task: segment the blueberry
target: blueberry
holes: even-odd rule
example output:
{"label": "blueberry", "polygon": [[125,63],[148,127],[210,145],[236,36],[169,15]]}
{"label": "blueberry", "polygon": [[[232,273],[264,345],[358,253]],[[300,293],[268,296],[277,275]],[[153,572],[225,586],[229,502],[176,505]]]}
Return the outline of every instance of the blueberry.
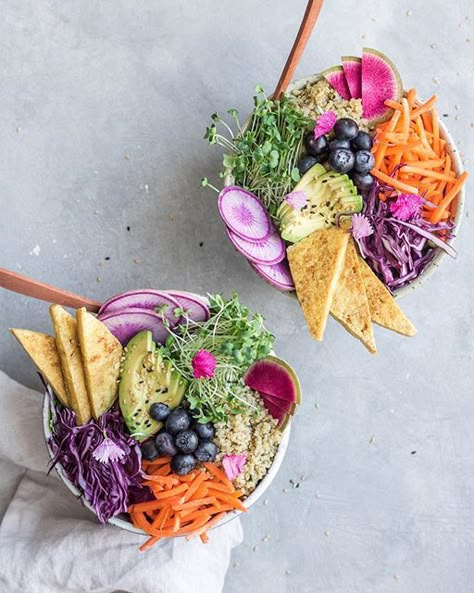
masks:
{"label": "blueberry", "polygon": [[213,461],[218,453],[218,449],[216,445],[212,442],[207,440],[202,440],[199,444],[197,448],[195,449],[194,454],[197,459],[202,462],[206,462]]}
{"label": "blueberry", "polygon": [[337,120],[334,128],[335,137],[339,139],[344,139],[351,140],[357,136],[359,129],[357,123],[353,120],[349,118],[342,118]]}
{"label": "blueberry", "polygon": [[209,423],[202,424],[197,422],[194,426],[193,429],[197,436],[201,439],[209,440],[213,438],[215,434],[215,430],[213,424]]}
{"label": "blueberry", "polygon": [[305,174],[308,170],[316,164],[318,163],[318,159],[313,156],[307,155],[300,159],[297,165],[299,171],[301,175]]}
{"label": "blueberry", "polygon": [[328,142],[326,136],[322,135],[317,138],[314,137],[314,132],[313,131],[306,133],[305,140],[305,147],[308,154],[315,157],[321,155],[326,152],[328,148]]}
{"label": "blueberry", "polygon": [[171,463],[171,468],[173,472],[179,475],[185,475],[192,471],[196,467],[197,461],[193,454],[177,454],[172,458]]}
{"label": "blueberry", "polygon": [[359,131],[356,137],[352,141],[352,146],[354,150],[369,150],[373,147],[373,142],[371,137],[368,133],[363,131]]}
{"label": "blueberry", "polygon": [[372,169],[375,163],[375,159],[373,155],[370,151],[364,150],[359,150],[355,155],[355,161],[354,168],[356,172],[362,175],[369,173]]}
{"label": "blueberry", "polygon": [[369,190],[372,186],[374,182],[374,178],[372,175],[368,174],[363,175],[358,173],[355,173],[352,178],[357,188],[361,191],[365,191]]}
{"label": "blueberry", "polygon": [[355,160],[354,154],[350,150],[344,149],[337,149],[329,153],[329,165],[331,169],[339,173],[347,173],[353,168]]}
{"label": "blueberry", "polygon": [[159,403],[154,403],[150,406],[149,413],[152,418],[157,421],[164,421],[168,417],[171,412],[170,407],[164,403],[158,402]]}
{"label": "blueberry", "polygon": [[155,438],[155,444],[158,451],[160,455],[165,456],[173,456],[177,453],[177,449],[174,442],[173,437],[169,432],[161,431]]}
{"label": "blueberry", "polygon": [[197,434],[192,430],[188,430],[181,431],[176,435],[175,440],[175,444],[178,450],[185,454],[191,453],[195,450],[199,442]]}
{"label": "blueberry", "polygon": [[191,418],[187,410],[183,408],[175,408],[166,419],[166,431],[175,436],[180,431],[188,429],[191,423]]}
{"label": "blueberry", "polygon": [[160,454],[157,448],[153,439],[149,439],[141,444],[141,450],[143,458],[149,461],[156,459]]}
{"label": "blueberry", "polygon": [[344,139],[340,139],[334,138],[329,144],[329,149],[331,152],[339,148],[344,149],[350,150],[351,148],[351,144],[349,140]]}

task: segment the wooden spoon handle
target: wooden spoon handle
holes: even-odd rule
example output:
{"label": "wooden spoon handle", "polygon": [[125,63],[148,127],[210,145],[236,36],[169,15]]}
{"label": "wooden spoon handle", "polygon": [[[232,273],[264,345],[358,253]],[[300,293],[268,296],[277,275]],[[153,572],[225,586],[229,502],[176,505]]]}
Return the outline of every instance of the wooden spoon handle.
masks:
{"label": "wooden spoon handle", "polygon": [[0,287],[31,297],[53,303],[75,308],[84,307],[88,310],[94,312],[99,311],[100,303],[43,283],[6,269],[0,268]]}
{"label": "wooden spoon handle", "polygon": [[307,7],[296,38],[273,95],[273,99],[279,99],[282,93],[284,93],[292,79],[313,29],[321,10],[323,0],[308,0]]}

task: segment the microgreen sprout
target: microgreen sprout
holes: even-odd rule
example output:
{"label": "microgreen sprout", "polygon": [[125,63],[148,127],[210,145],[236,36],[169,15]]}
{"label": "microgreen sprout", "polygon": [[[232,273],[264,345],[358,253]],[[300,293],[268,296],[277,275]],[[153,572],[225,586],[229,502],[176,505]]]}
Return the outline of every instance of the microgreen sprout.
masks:
{"label": "microgreen sprout", "polygon": [[[296,164],[301,155],[304,135],[315,123],[299,111],[289,98],[284,96],[278,101],[269,100],[261,86],[257,85],[255,89],[254,109],[248,120],[242,125],[239,119],[239,112],[235,109],[227,110],[237,129],[235,134],[227,123],[216,113],[211,115],[212,125],[206,129],[205,138],[212,144],[217,144],[224,148],[226,152],[223,157],[223,170],[220,174],[221,177],[233,176],[235,183],[253,192],[263,201],[271,216],[275,216],[277,208],[284,197],[301,178]],[[217,124],[223,128],[225,135],[218,133]]]}
{"label": "microgreen sprout", "polygon": [[[243,376],[250,365],[256,360],[267,356],[272,350],[274,336],[265,328],[263,317],[258,314],[252,315],[248,308],[240,303],[235,293],[232,298],[227,300],[219,295],[209,295],[211,317],[206,322],[194,322],[185,315],[184,322],[172,329],[168,324],[169,336],[164,347],[164,355],[168,358],[179,373],[189,381],[186,397],[190,407],[201,422],[215,422],[224,421],[231,414],[237,414],[253,406],[248,397],[248,390],[243,381]],[[213,377],[205,380],[196,379],[193,372],[193,360],[197,353],[204,350],[212,355],[216,362]]]}

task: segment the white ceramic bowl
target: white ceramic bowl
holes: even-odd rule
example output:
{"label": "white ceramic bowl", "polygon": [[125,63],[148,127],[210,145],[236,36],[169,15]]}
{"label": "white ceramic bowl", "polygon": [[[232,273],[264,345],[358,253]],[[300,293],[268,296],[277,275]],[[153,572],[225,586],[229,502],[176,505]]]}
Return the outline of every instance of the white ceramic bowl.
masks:
{"label": "white ceramic bowl", "polygon": [[[268,488],[278,472],[287,451],[291,429],[291,417],[283,432],[279,446],[272,464],[267,473],[255,489],[244,502],[245,507],[249,508],[256,503]],[[50,426],[50,415],[49,394],[45,392],[43,404],[43,428],[46,446],[51,460],[55,457],[49,443],[49,439],[52,436]],[[96,513],[83,494],[68,478],[64,469],[58,462],[55,467],[55,469],[61,479],[66,486],[83,504],[88,509],[95,515]],[[132,532],[146,536],[147,534],[142,530],[134,526],[127,518],[125,513],[112,518],[107,522],[110,524]],[[236,510],[228,513],[216,527],[217,528],[229,522],[243,512]],[[203,299],[202,295],[196,295]]]}
{"label": "white ceramic bowl", "polygon": [[[405,295],[420,286],[440,265],[443,258],[448,254],[443,250],[439,249],[437,254],[427,266],[421,275],[415,280],[408,285],[396,291],[395,297],[398,298]],[[443,139],[446,140],[448,153],[455,167],[455,171],[458,176],[463,173],[464,169],[457,147],[445,124],[440,119],[440,134]],[[455,225],[455,234],[459,232],[461,222],[464,210],[465,196],[465,185],[454,200],[456,208],[456,212],[453,218]],[[315,74],[298,79],[289,85],[286,94],[290,94],[293,90],[302,88],[308,83],[313,83],[321,78],[321,74]],[[226,175],[223,182],[226,186],[234,184],[233,175]],[[451,244],[456,240],[454,235],[448,242]],[[244,124],[243,128],[245,131],[249,119]],[[295,293],[288,293],[296,298]]]}

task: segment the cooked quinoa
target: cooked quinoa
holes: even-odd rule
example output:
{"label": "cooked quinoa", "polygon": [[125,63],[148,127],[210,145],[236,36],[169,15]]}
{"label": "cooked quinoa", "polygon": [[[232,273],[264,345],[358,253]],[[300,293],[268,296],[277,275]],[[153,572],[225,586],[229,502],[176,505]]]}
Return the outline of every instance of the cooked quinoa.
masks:
{"label": "cooked quinoa", "polygon": [[266,474],[273,461],[281,439],[281,432],[277,427],[278,421],[271,416],[265,408],[259,395],[249,389],[247,394],[249,401],[253,404],[248,412],[229,416],[227,421],[216,424],[216,435],[214,441],[219,449],[218,462],[224,455],[237,454],[245,454],[247,458],[243,471],[234,482],[235,486],[247,496],[254,490],[260,481]]}
{"label": "cooked quinoa", "polygon": [[329,110],[333,110],[338,118],[348,117],[356,121],[362,130],[368,131],[367,121],[363,119],[362,115],[363,111],[361,99],[355,99],[345,100],[338,94],[324,78],[322,78],[312,83],[308,82],[303,88],[293,90],[291,94],[295,103],[301,110],[304,114],[315,120],[322,113]]}

